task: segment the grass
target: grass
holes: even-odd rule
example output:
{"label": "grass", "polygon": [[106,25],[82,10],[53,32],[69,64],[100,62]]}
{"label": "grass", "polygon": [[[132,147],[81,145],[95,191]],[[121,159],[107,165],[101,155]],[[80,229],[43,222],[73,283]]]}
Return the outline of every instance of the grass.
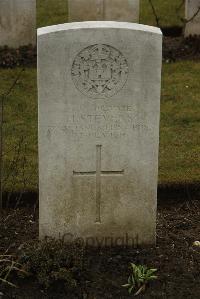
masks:
{"label": "grass", "polygon": [[66,23],[68,19],[68,15],[67,10],[68,6],[67,4],[67,0],[37,0],[37,27],[40,27],[52,25],[62,23]]}
{"label": "grass", "polygon": [[25,189],[30,190],[36,190],[38,186],[37,155],[37,104],[36,81],[36,68],[26,68],[23,72],[19,67],[14,69],[0,69],[1,84],[0,91],[1,95],[6,93],[12,85],[18,75],[21,71],[21,75],[15,86],[9,96],[4,99],[4,116],[3,137],[4,143],[3,150],[4,154],[3,159],[3,163],[4,191],[17,191]]}
{"label": "grass", "polygon": [[199,90],[200,64],[198,62],[185,61],[171,64],[164,64],[163,69],[162,95],[161,102],[161,117],[160,140],[160,153],[159,176],[159,182],[162,184],[175,184],[194,183],[200,181],[200,174],[199,170],[200,164],[200,158],[199,154],[200,148],[200,118],[199,113],[200,109]]}
{"label": "grass", "polygon": [[[157,17],[158,15],[160,25],[162,28],[165,27],[181,26],[183,25],[181,21],[179,16],[184,17],[184,5],[182,6],[181,5],[182,1],[183,0],[152,0],[152,2],[156,12]],[[156,22],[155,17],[152,11],[152,7],[151,6],[149,0],[140,0],[140,23],[148,25],[156,26]],[[177,14],[177,8],[179,12]],[[180,5],[181,7],[179,10],[178,7],[179,9]]]}
{"label": "grass", "polygon": [[[200,107],[199,96],[199,86],[200,66],[198,62],[185,61],[169,64],[164,63],[162,76],[163,80],[162,85],[161,112],[160,145],[159,168],[159,184],[164,185],[195,183],[200,181],[200,175],[199,170],[200,158],[198,154],[200,147],[199,128],[199,121],[198,112]],[[15,87],[5,101],[4,136],[4,168],[3,172],[4,178],[4,191],[14,191],[25,190],[34,191],[38,189],[38,167],[37,144],[37,103],[36,68],[25,68],[20,77]],[[37,0],[37,21],[38,27],[59,23],[63,23],[67,21],[67,0]],[[177,26],[181,24],[175,13],[175,8],[179,6],[181,0],[152,0],[158,13],[162,26]],[[20,67],[12,69],[0,69],[0,76],[1,80],[0,91],[1,96],[7,91],[19,73]],[[141,23],[155,25],[155,20],[148,0],[141,0],[141,13],[140,17]]]}

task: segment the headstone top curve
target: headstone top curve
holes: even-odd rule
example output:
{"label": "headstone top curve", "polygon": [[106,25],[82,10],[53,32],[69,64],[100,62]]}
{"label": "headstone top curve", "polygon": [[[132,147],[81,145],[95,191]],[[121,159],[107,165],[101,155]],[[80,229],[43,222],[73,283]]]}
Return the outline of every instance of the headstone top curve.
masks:
{"label": "headstone top curve", "polygon": [[107,21],[88,21],[86,22],[81,22],[67,23],[49,26],[43,27],[37,29],[37,35],[40,36],[47,34],[48,34],[61,31],[73,30],[84,29],[96,29],[100,28],[117,29],[124,29],[131,30],[148,32],[150,33],[162,35],[162,34],[161,30],[157,27],[156,27],[145,25],[134,23],[125,22]]}

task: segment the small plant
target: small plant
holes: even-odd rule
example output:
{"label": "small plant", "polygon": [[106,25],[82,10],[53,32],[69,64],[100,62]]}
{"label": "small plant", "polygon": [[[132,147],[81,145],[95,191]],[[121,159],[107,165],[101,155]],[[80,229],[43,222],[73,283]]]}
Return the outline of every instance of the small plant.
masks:
{"label": "small plant", "polygon": [[127,288],[130,295],[133,292],[131,291],[135,291],[134,295],[136,296],[145,291],[147,283],[150,281],[157,279],[157,276],[154,275],[157,270],[158,269],[151,269],[146,266],[142,265],[138,265],[138,266],[132,263],[131,264],[131,270],[132,272],[128,279],[128,283],[121,286]]}
{"label": "small plant", "polygon": [[16,285],[9,281],[11,280],[9,279],[12,273],[14,272],[18,274],[28,275],[28,273],[24,270],[22,265],[16,261],[15,261],[13,256],[11,255],[0,255],[0,283],[8,284],[8,285],[13,287],[17,287]]}

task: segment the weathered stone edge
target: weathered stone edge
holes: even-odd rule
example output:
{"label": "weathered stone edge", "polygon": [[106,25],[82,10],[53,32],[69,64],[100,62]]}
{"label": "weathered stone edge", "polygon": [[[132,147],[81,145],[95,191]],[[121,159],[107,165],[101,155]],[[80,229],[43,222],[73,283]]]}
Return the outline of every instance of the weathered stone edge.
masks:
{"label": "weathered stone edge", "polygon": [[40,36],[55,32],[70,30],[85,29],[96,29],[100,28],[117,29],[123,29],[139,31],[147,32],[156,34],[161,35],[162,35],[160,28],[151,26],[134,23],[113,21],[89,21],[85,22],[81,22],[67,23],[62,24],[43,27],[37,29],[37,35]]}

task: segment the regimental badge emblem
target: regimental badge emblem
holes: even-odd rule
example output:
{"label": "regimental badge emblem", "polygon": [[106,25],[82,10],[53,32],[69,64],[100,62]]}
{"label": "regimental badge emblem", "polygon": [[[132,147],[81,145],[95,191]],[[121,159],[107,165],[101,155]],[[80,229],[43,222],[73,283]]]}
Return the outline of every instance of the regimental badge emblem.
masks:
{"label": "regimental badge emblem", "polygon": [[84,94],[95,99],[108,98],[120,91],[125,84],[128,76],[128,65],[126,60],[124,56],[120,51],[109,45],[101,44],[97,44],[88,47],[82,50],[75,58],[72,67],[71,72],[73,81],[78,90]]}

